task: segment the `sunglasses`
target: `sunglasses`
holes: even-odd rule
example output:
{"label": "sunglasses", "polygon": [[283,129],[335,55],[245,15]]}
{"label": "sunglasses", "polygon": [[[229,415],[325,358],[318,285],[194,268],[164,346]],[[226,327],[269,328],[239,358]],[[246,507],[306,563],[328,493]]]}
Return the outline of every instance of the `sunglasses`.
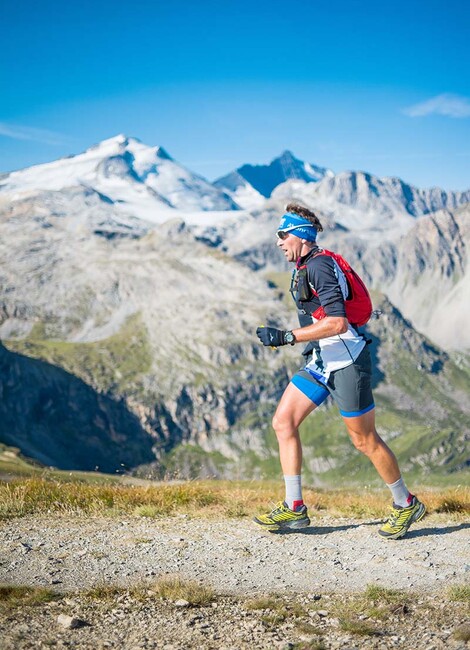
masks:
{"label": "sunglasses", "polygon": [[281,230],[278,230],[276,234],[279,239],[284,240],[289,236],[290,232],[290,231],[295,230],[299,227],[298,225],[294,225],[288,227]]}
{"label": "sunglasses", "polygon": [[[284,240],[289,236],[290,232],[299,228],[299,225],[294,225],[277,231],[276,234],[279,239]],[[314,228],[314,226],[309,224],[307,225],[301,227],[303,228]]]}

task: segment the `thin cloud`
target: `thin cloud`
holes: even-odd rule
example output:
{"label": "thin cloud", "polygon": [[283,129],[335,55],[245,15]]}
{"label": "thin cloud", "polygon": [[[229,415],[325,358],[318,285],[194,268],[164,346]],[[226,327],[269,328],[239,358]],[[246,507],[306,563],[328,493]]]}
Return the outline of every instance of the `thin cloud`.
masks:
{"label": "thin cloud", "polygon": [[59,145],[66,144],[70,141],[67,137],[61,134],[39,128],[8,124],[0,121],[0,136],[3,136],[18,140],[34,141],[50,145]]}
{"label": "thin cloud", "polygon": [[403,109],[403,113],[411,117],[420,117],[435,114],[455,118],[464,118],[470,116],[470,100],[465,97],[445,93],[434,97],[428,100]]}

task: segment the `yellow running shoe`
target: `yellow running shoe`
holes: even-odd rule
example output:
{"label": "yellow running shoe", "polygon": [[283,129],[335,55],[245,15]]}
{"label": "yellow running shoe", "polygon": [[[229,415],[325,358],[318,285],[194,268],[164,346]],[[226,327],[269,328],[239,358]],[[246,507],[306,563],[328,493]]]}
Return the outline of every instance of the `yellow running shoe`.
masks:
{"label": "yellow running shoe", "polygon": [[394,503],[389,517],[387,521],[379,531],[379,535],[387,539],[397,539],[403,537],[412,523],[416,522],[422,519],[426,511],[425,505],[418,500],[414,495],[410,506],[406,507],[400,507]]}
{"label": "yellow running shoe", "polygon": [[300,529],[310,526],[310,520],[307,513],[307,508],[304,504],[299,510],[294,511],[288,508],[286,503],[281,501],[275,507],[271,512],[257,516],[252,520],[257,524],[263,528],[269,530],[296,529]]}

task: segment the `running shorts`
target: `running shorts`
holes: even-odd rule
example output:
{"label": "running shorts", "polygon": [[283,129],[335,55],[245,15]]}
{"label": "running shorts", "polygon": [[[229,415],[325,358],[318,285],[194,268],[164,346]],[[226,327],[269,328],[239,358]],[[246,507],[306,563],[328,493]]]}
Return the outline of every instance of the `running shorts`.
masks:
{"label": "running shorts", "polygon": [[371,386],[371,358],[369,349],[366,345],[354,363],[344,368],[332,372],[326,386],[322,384],[304,369],[300,370],[292,377],[291,382],[314,403],[318,406],[325,401],[330,394],[338,406],[340,412],[343,417],[356,417],[368,412],[374,408],[374,404]]}

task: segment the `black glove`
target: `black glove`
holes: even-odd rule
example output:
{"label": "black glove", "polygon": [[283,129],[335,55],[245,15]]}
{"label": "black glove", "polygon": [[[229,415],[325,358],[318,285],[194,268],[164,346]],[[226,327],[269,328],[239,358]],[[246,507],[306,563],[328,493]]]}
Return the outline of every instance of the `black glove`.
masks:
{"label": "black glove", "polygon": [[285,336],[285,331],[274,328],[261,326],[257,328],[256,333],[258,337],[264,346],[277,347],[281,346],[286,345]]}

